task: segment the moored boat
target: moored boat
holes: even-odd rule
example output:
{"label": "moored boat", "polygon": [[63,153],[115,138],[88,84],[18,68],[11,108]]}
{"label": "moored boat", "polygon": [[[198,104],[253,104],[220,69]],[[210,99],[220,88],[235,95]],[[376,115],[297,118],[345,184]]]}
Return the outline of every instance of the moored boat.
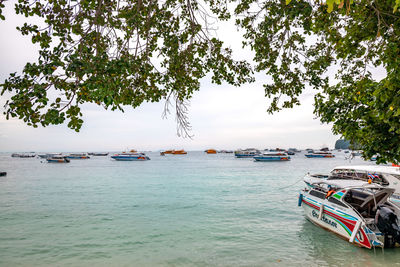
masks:
{"label": "moored boat", "polygon": [[277,148],[273,149],[269,149],[269,152],[286,152],[285,149]]}
{"label": "moored boat", "polygon": [[98,152],[91,152],[93,153],[88,153],[89,155],[96,156],[108,156],[109,153],[107,152],[102,153]]}
{"label": "moored boat", "polygon": [[208,154],[215,154],[218,152],[214,149],[208,149],[204,151]]}
{"label": "moored boat", "polygon": [[314,152],[306,154],[304,155],[308,158],[332,158],[336,156],[330,152],[322,151],[314,151]]}
{"label": "moored boat", "polygon": [[368,182],[357,180],[352,180],[332,179],[313,183],[311,189],[308,185],[299,195],[299,205],[303,206],[306,217],[315,224],[327,230],[331,231],[352,243],[365,248],[382,247],[393,247],[400,244],[400,226],[397,220],[400,216],[400,209],[388,199],[393,194],[394,189],[381,186],[377,184],[369,184]]}
{"label": "moored boat", "polygon": [[232,153],[235,151],[229,150],[222,150],[218,151],[218,153]]}
{"label": "moored boat", "polygon": [[290,160],[290,156],[287,155],[289,154],[282,152],[270,152],[268,153],[263,153],[262,155],[254,156],[254,160],[257,161],[261,161],[265,162],[270,161],[288,161]]}
{"label": "moored boat", "polygon": [[171,154],[176,155],[186,155],[187,153],[186,151],[182,149],[183,150],[169,150],[161,151],[160,154],[161,155]]}
{"label": "moored boat", "polygon": [[38,157],[41,158],[45,159],[55,156],[60,154],[52,153],[47,153],[45,154],[38,154]]}
{"label": "moored boat", "polygon": [[45,159],[48,161],[46,162],[51,163],[68,163],[70,162],[70,158],[69,160],[66,156],[58,155],[54,155]]}
{"label": "moored boat", "polygon": [[10,156],[12,157],[25,158],[32,158],[36,156],[36,154],[32,153],[14,153]]}
{"label": "moored boat", "polygon": [[69,159],[90,159],[90,158],[87,154],[83,153],[73,153],[69,154],[68,156],[65,156]]}
{"label": "moored boat", "polygon": [[183,150],[173,150],[171,154],[176,155],[185,155],[188,153],[186,151],[182,149]]}
{"label": "moored boat", "polygon": [[252,158],[262,153],[258,150],[253,148],[249,148],[247,149],[242,150],[240,149],[235,151],[234,153],[236,158]]}
{"label": "moored boat", "polygon": [[135,153],[129,152],[127,153],[120,153],[114,154],[111,158],[118,161],[143,161],[150,160],[150,158],[146,155],[143,153]]}

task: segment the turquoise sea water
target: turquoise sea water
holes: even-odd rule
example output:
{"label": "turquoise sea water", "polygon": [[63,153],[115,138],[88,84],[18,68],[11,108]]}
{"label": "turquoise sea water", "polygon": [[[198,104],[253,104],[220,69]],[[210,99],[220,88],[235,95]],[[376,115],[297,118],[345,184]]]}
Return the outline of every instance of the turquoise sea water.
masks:
{"label": "turquoise sea water", "polygon": [[297,206],[298,191],[304,186],[300,180],[307,173],[328,173],[334,166],[356,164],[372,164],[357,158],[351,162],[345,160],[343,152],[338,152],[335,159],[306,159],[302,153],[292,157],[291,162],[254,162],[250,159],[235,159],[232,154],[208,155],[202,152],[189,152],[187,156],[169,155],[162,157],[157,153],[148,153],[152,160],[145,162],[116,162],[107,157],[93,157],[89,160],[75,160],[68,164],[48,164],[37,158],[27,159],[11,158],[9,154],[0,154],[0,171],[7,171],[9,175],[0,178],[0,266],[219,266],[318,266],[331,265],[354,266],[400,265],[400,249],[370,250],[356,247],[334,235],[311,224],[303,215],[303,209]]}

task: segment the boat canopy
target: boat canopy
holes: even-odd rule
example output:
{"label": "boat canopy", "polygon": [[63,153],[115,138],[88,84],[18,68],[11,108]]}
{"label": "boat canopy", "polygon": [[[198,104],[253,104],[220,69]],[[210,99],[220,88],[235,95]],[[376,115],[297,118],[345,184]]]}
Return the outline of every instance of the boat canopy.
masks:
{"label": "boat canopy", "polygon": [[345,170],[352,171],[358,171],[374,173],[382,173],[400,175],[400,168],[398,167],[387,166],[369,165],[359,165],[357,166],[339,166],[334,168],[332,172],[332,173],[336,171],[347,171]]}
{"label": "boat canopy", "polygon": [[[385,187],[383,187],[377,184],[370,184],[367,182],[359,180],[350,180],[336,179],[338,180],[332,179],[329,180],[325,179],[314,179],[310,178],[308,182],[311,184],[324,184],[328,186],[344,189],[351,188],[363,188],[374,189],[372,188],[381,189]],[[390,188],[385,188],[390,190],[393,191],[395,190]]]}

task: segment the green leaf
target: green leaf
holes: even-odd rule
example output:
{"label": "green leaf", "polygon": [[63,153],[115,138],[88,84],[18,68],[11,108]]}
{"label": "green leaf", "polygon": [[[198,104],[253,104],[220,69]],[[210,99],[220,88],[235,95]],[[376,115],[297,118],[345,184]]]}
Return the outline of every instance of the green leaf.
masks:
{"label": "green leaf", "polygon": [[326,1],[327,7],[328,5],[327,12],[329,13],[333,11],[334,3],[338,0],[328,0]]}

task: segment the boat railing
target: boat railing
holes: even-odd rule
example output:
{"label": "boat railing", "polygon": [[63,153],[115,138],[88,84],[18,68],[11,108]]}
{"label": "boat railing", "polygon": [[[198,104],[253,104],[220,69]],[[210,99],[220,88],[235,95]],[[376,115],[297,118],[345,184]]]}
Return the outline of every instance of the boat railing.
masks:
{"label": "boat railing", "polygon": [[326,179],[330,177],[328,175],[320,174],[311,174],[308,176],[315,178]]}

